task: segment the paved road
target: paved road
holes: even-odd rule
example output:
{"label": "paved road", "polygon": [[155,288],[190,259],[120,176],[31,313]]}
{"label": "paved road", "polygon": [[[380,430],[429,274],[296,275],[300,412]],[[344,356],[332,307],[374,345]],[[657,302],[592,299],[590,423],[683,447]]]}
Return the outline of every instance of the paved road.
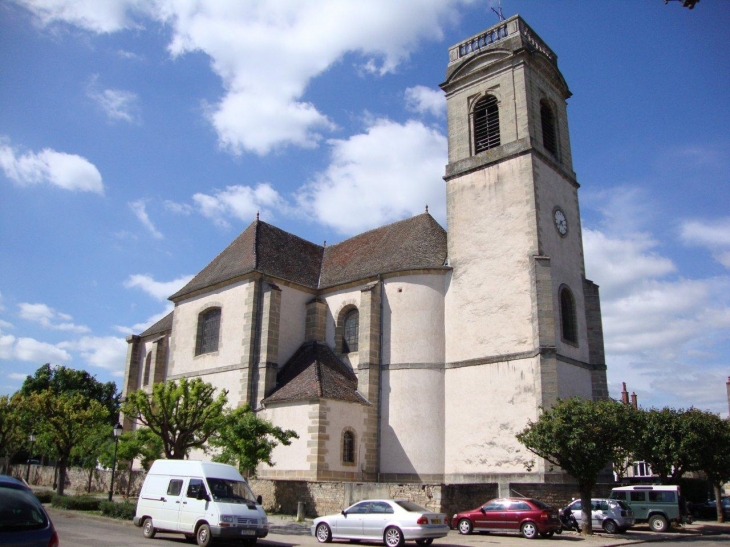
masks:
{"label": "paved road", "polygon": [[[448,536],[433,543],[433,547],[587,547],[621,546],[649,542],[660,542],[668,547],[730,547],[730,525],[693,525],[685,529],[665,534],[657,534],[649,531],[647,527],[641,527],[620,535],[597,534],[591,537],[585,538],[575,533],[564,533],[549,540],[540,539],[533,543],[517,535],[499,534],[475,534],[467,536],[460,535],[455,531],[451,531]],[[125,547],[148,546],[162,547],[189,546],[182,535],[168,534],[159,534],[153,539],[143,538],[140,528],[135,527],[132,523],[47,507],[59,535],[61,547]],[[320,545],[309,533],[308,527],[286,519],[272,517],[270,534],[265,540],[259,540],[259,547],[315,547]],[[333,542],[332,547],[351,546],[349,542]],[[364,547],[374,547],[381,544],[360,543]],[[416,547],[409,543],[407,547]]]}

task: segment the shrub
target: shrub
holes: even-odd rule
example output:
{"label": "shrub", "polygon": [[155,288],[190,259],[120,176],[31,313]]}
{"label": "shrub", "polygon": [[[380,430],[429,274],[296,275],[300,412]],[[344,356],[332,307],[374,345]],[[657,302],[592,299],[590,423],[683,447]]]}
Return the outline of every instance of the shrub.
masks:
{"label": "shrub", "polygon": [[100,504],[100,509],[103,515],[118,519],[128,520],[132,520],[135,514],[136,508],[135,504],[132,503],[127,500],[120,503],[107,501],[102,501]]}
{"label": "shrub", "polygon": [[52,499],[54,495],[54,492],[49,490],[45,490],[41,491],[34,491],[35,495],[40,502],[46,504],[51,503]]}
{"label": "shrub", "polygon": [[101,501],[101,499],[88,496],[62,496],[54,495],[51,501],[51,505],[54,507],[63,509],[85,511],[98,511]]}

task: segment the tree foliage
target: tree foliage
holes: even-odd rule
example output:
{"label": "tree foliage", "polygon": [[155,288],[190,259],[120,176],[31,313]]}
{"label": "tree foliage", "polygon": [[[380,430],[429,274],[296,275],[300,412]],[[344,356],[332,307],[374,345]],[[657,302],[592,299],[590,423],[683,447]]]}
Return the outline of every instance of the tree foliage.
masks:
{"label": "tree foliage", "polygon": [[182,378],[179,382],[173,381],[154,384],[151,395],[142,389],[131,393],[121,407],[124,415],[141,423],[161,439],[164,453],[167,459],[184,459],[191,449],[204,447],[209,438],[220,428],[224,421],[224,407],[227,402],[227,391],[223,390],[216,398],[214,387],[198,378],[192,379]]}
{"label": "tree foliage", "polygon": [[34,426],[39,446],[43,447],[58,459],[59,475],[57,493],[63,496],[66,469],[75,450],[81,448],[88,439],[101,437],[104,433],[111,434],[109,427],[109,413],[107,408],[95,399],[89,399],[80,393],[59,395],[50,389],[38,392],[32,392],[20,398],[19,407],[28,416],[36,416]]}
{"label": "tree foliage", "polygon": [[[544,411],[536,422],[530,421],[525,429],[517,435],[518,441],[536,455],[561,468],[575,478],[578,483],[583,508],[590,508],[591,495],[599,475],[609,463],[621,457],[630,442],[627,438],[627,432],[631,430],[631,424],[634,419],[632,408],[612,400],[592,401],[575,397],[565,400],[558,400],[557,404],[550,409]],[[582,530],[584,534],[592,534],[591,513],[586,509],[583,513]]]}
{"label": "tree foliage", "polygon": [[292,430],[285,430],[272,424],[268,421],[257,417],[247,404],[226,412],[225,421],[217,434],[210,439],[210,445],[220,449],[220,453],[212,458],[216,461],[236,466],[242,474],[255,475],[258,464],[263,463],[273,466],[271,459],[274,448],[280,443],[286,446],[290,445],[292,439],[299,438],[296,432]]}
{"label": "tree foliage", "polygon": [[28,437],[21,424],[21,415],[18,408],[18,395],[11,397],[3,394],[0,398],[0,456],[5,456],[7,466],[7,459],[21,448]]}
{"label": "tree foliage", "polygon": [[658,475],[663,484],[677,484],[686,471],[697,470],[697,461],[702,452],[708,449],[702,434],[702,427],[706,420],[706,412],[693,408],[686,410],[666,407],[662,409],[649,409],[638,412],[639,421],[638,432],[634,447],[634,461],[645,461],[650,465],[653,472]]}
{"label": "tree foliage", "polygon": [[102,383],[86,371],[73,369],[62,366],[52,366],[47,363],[37,369],[33,376],[27,376],[20,390],[20,395],[28,395],[32,393],[38,393],[50,390],[57,395],[65,394],[69,395],[80,394],[89,399],[95,400],[106,407],[111,425],[116,424],[120,401],[120,395],[114,382]]}

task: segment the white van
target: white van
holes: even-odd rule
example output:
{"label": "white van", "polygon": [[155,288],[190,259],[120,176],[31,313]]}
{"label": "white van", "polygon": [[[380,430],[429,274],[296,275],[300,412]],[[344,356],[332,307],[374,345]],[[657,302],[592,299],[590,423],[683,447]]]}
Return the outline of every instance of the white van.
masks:
{"label": "white van", "polygon": [[267,515],[261,506],[261,497],[256,498],[246,482],[234,467],[219,463],[185,460],[155,460],[145,479],[138,501],[134,522],[136,526],[142,527],[144,537],[151,538],[158,532],[182,533],[190,540],[195,540],[199,546],[210,546],[215,538],[240,539],[244,545],[253,546],[259,538],[267,537],[268,531]]}

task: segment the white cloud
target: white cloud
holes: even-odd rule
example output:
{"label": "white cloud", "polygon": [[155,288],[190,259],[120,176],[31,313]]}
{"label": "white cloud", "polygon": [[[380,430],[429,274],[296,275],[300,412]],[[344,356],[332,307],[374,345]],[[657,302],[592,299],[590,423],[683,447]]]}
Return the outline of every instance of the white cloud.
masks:
{"label": "white cloud", "polygon": [[704,247],[710,250],[714,259],[728,269],[730,269],[730,218],[725,218],[714,221],[688,220],[681,225],[680,232],[680,238],[687,245]]}
{"label": "white cloud", "polygon": [[155,239],[163,239],[164,235],[158,231],[150,219],[146,210],[146,204],[143,199],[134,202],[130,202],[128,205],[138,219],[150,232]]}
{"label": "white cloud", "polygon": [[90,365],[112,371],[115,376],[122,376],[124,371],[126,358],[127,344],[125,339],[111,336],[101,337],[95,337],[87,336],[75,341],[70,341],[59,343],[58,348],[79,353],[82,358]]}
{"label": "white cloud", "polygon": [[163,203],[164,208],[169,211],[175,214],[185,215],[185,216],[189,215],[193,212],[193,208],[188,204],[174,202],[170,200],[165,200]]}
{"label": "white cloud", "polygon": [[439,89],[432,89],[421,85],[409,88],[405,92],[406,108],[411,111],[421,114],[430,114],[437,117],[444,117],[446,113],[446,100],[443,91]]}
{"label": "white cloud", "polygon": [[19,305],[21,318],[38,323],[44,327],[55,330],[82,333],[91,331],[87,326],[71,323],[72,318],[70,315],[56,311],[45,304],[39,303],[34,304],[28,303],[20,303]]}
{"label": "white cloud", "polygon": [[96,84],[97,79],[95,76],[86,94],[99,105],[110,120],[115,121],[123,121],[136,124],[139,120],[138,107],[137,108],[138,98],[137,94],[129,91],[116,89],[110,89],[98,90]]}
{"label": "white cloud", "polygon": [[220,226],[229,226],[226,217],[232,217],[245,222],[252,222],[258,212],[263,219],[273,217],[276,212],[285,213],[288,207],[285,201],[275,189],[269,183],[260,183],[253,187],[239,185],[226,187],[225,191],[217,190],[211,195],[198,193],[193,196],[193,200],[201,214],[211,219]]}
{"label": "white cloud", "polygon": [[20,338],[16,339],[14,337],[0,336],[0,357],[7,359],[15,359],[23,361],[39,363],[54,363],[71,361],[71,355],[58,345],[55,345],[30,338]]}
{"label": "white cloud", "polygon": [[169,51],[175,57],[200,50],[210,57],[212,70],[222,79],[224,94],[218,103],[207,106],[208,119],[217,132],[220,146],[234,154],[248,151],[262,155],[282,146],[313,147],[320,141],[322,132],[333,130],[334,124],[312,104],[302,99],[309,83],[349,53],[357,54],[366,72],[382,75],[394,71],[423,40],[442,39],[444,26],[453,24],[458,18],[460,5],[472,0],[303,0],[292,2],[263,2],[236,0],[200,0],[194,3],[177,0],[121,0],[117,2],[62,0],[19,0],[45,24],[63,21],[97,33],[116,31],[134,26],[132,15],[141,14],[168,25],[173,30]]}
{"label": "white cloud", "polygon": [[87,0],[83,1],[73,0],[14,0],[19,4],[23,5],[35,15],[39,23],[45,26],[55,23],[67,23],[98,33],[110,33],[135,26],[128,16],[127,11],[143,4],[144,0]]}
{"label": "white cloud", "polygon": [[446,137],[415,120],[402,124],[383,119],[373,121],[365,133],[353,136],[348,139],[330,141],[332,148],[331,161],[328,168],[300,190],[297,199],[304,214],[312,216],[322,224],[327,225],[344,234],[353,234],[423,212],[427,204],[436,219],[443,221],[445,217],[445,199],[441,177],[447,154]]}
{"label": "white cloud", "polygon": [[45,182],[66,190],[92,192],[103,194],[104,190],[101,175],[96,167],[83,157],[45,149],[38,153],[29,152],[21,155],[14,149],[0,140],[0,164],[6,176],[22,187]]}
{"label": "white cloud", "polygon": [[2,320],[0,320],[0,329],[3,329],[14,328],[14,325],[6,321]]}
{"label": "white cloud", "polygon": [[28,374],[18,373],[10,373],[6,376],[11,379],[16,380],[23,381],[29,376]]}
{"label": "white cloud", "polygon": [[130,276],[124,283],[125,288],[138,288],[149,295],[158,300],[163,301],[176,292],[191,280],[193,275],[179,277],[181,278],[166,282],[155,281],[152,276],[141,274],[136,274]]}

